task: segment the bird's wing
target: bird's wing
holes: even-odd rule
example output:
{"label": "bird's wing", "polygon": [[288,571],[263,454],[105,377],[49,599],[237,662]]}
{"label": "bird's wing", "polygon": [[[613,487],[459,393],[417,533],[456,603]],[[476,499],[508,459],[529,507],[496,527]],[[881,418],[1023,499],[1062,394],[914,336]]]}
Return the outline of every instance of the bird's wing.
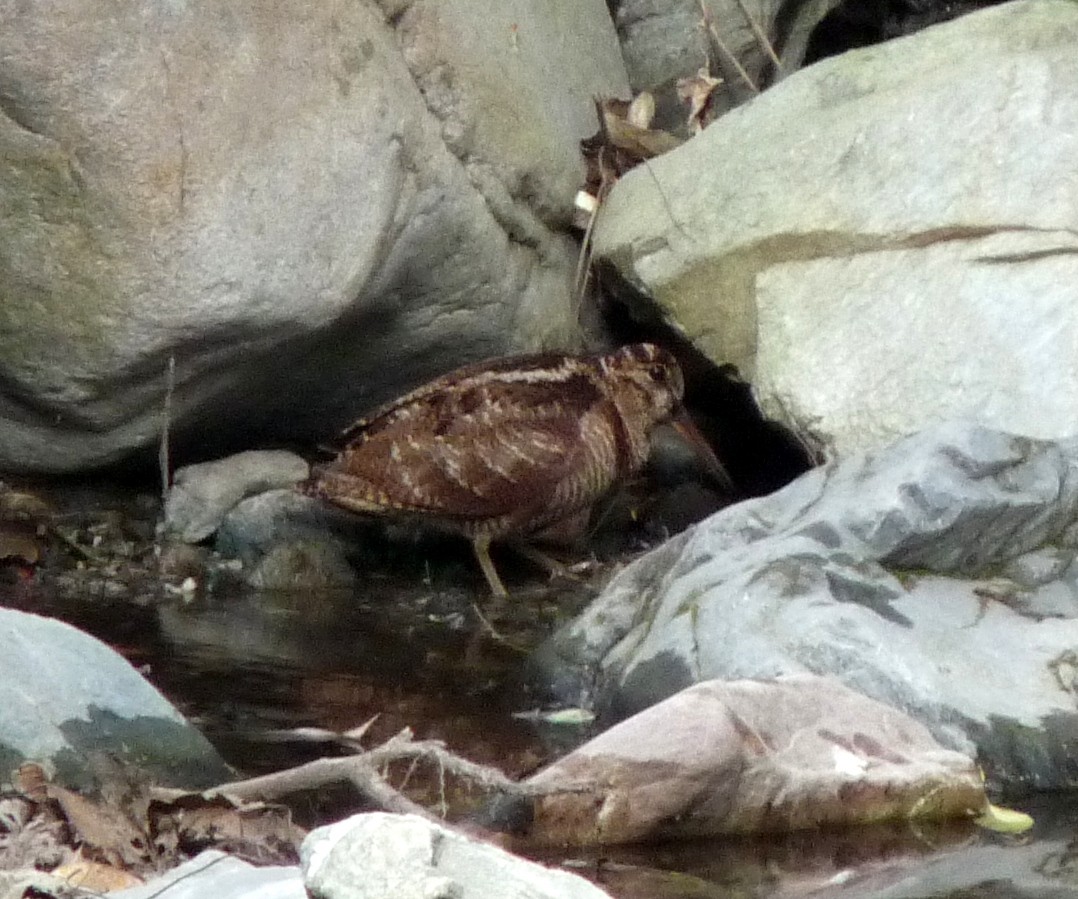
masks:
{"label": "bird's wing", "polygon": [[392,509],[462,520],[495,518],[541,507],[550,502],[555,485],[581,464],[585,450],[580,431],[584,396],[559,395],[555,400],[547,390],[531,395],[516,388],[508,394],[495,390],[470,397],[466,391],[446,394],[442,403],[426,402],[412,414],[396,415],[394,423],[375,422],[326,469],[326,486],[332,476],[338,486],[323,492],[332,501],[335,489],[351,491],[349,508]]}
{"label": "bird's wing", "polygon": [[[538,353],[511,357],[492,359],[466,365],[426,383],[412,391],[375,409],[343,430],[338,437],[351,440],[413,419],[418,411],[425,414],[431,405],[453,413],[456,400],[497,392],[499,386],[527,393],[529,388],[543,390],[552,387],[568,394],[579,392],[581,384],[588,379],[582,372],[589,366],[589,359],[550,353]],[[595,385],[589,382],[583,385],[592,394]]]}

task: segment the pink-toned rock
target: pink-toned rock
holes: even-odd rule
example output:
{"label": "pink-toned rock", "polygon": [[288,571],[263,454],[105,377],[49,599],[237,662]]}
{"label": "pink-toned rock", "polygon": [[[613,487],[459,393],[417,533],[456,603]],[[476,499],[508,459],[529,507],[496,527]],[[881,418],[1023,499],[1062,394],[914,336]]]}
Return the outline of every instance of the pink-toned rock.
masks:
{"label": "pink-toned rock", "polygon": [[611,844],[673,837],[788,830],[892,821],[910,817],[941,819],[976,814],[986,802],[979,770],[970,758],[941,747],[924,727],[895,709],[856,693],[834,679],[800,675],[769,681],[709,681],[695,685],[617,725],[531,778],[531,784],[573,788],[538,800],[530,839],[540,844]]}

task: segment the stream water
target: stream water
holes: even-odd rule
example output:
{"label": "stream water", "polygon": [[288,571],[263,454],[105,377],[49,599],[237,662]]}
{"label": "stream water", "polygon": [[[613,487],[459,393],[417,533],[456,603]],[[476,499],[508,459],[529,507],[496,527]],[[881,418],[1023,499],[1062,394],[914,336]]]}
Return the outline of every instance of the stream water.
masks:
{"label": "stream water", "polygon": [[[438,738],[461,755],[519,776],[539,767],[555,750],[525,715],[533,705],[516,678],[524,656],[518,647],[530,646],[589,598],[585,588],[537,587],[497,609],[462,590],[436,590],[385,580],[372,581],[368,590],[305,597],[252,592],[186,601],[107,599],[28,588],[4,594],[4,604],[61,618],[95,635],[119,650],[208,735],[230,763],[249,775],[279,769],[326,753],[326,745],[288,734],[297,727],[342,732],[374,718],[364,742],[372,746],[409,726],[418,738]],[[987,833],[969,826],[888,828],[583,852],[555,853],[542,859],[588,875],[619,899],[691,897],[945,897],[1078,896],[1078,801],[1057,799],[1008,803],[1032,811],[1038,822],[1033,834],[1019,838]],[[309,824],[327,811],[311,807]]]}

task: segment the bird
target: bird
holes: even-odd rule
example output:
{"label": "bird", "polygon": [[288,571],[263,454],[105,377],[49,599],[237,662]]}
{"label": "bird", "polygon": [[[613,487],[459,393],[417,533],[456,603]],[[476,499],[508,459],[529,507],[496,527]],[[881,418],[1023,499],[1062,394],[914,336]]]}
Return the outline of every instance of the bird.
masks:
{"label": "bird", "polygon": [[300,491],[352,512],[411,520],[468,538],[491,591],[497,598],[509,595],[490,557],[492,541],[526,541],[588,514],[593,504],[613,485],[638,472],[648,459],[650,431],[667,421],[688,439],[714,476],[729,486],[725,470],[683,409],[684,381],[680,366],[671,352],[651,343],[635,343],[609,352],[584,355],[541,353],[504,357],[466,365],[432,380],[352,424],[340,434],[347,443],[335,459],[314,469]]}

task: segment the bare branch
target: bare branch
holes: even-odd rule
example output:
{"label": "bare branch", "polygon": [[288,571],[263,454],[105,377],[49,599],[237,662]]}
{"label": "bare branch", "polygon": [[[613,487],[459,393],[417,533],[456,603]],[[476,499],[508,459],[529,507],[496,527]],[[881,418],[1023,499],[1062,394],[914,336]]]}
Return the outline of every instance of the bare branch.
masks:
{"label": "bare branch", "polygon": [[253,778],[222,784],[203,793],[208,798],[221,795],[238,802],[272,801],[297,792],[318,789],[332,783],[351,783],[366,797],[383,809],[421,814],[433,820],[438,819],[391,786],[379,772],[381,767],[391,762],[405,760],[428,760],[438,765],[442,773],[454,775],[489,791],[521,796],[539,796],[568,791],[578,792],[582,787],[534,786],[513,781],[499,770],[467,760],[447,750],[442,742],[434,740],[414,741],[410,729],[406,728],[380,746],[358,755],[341,758],[323,758],[286,770]]}

